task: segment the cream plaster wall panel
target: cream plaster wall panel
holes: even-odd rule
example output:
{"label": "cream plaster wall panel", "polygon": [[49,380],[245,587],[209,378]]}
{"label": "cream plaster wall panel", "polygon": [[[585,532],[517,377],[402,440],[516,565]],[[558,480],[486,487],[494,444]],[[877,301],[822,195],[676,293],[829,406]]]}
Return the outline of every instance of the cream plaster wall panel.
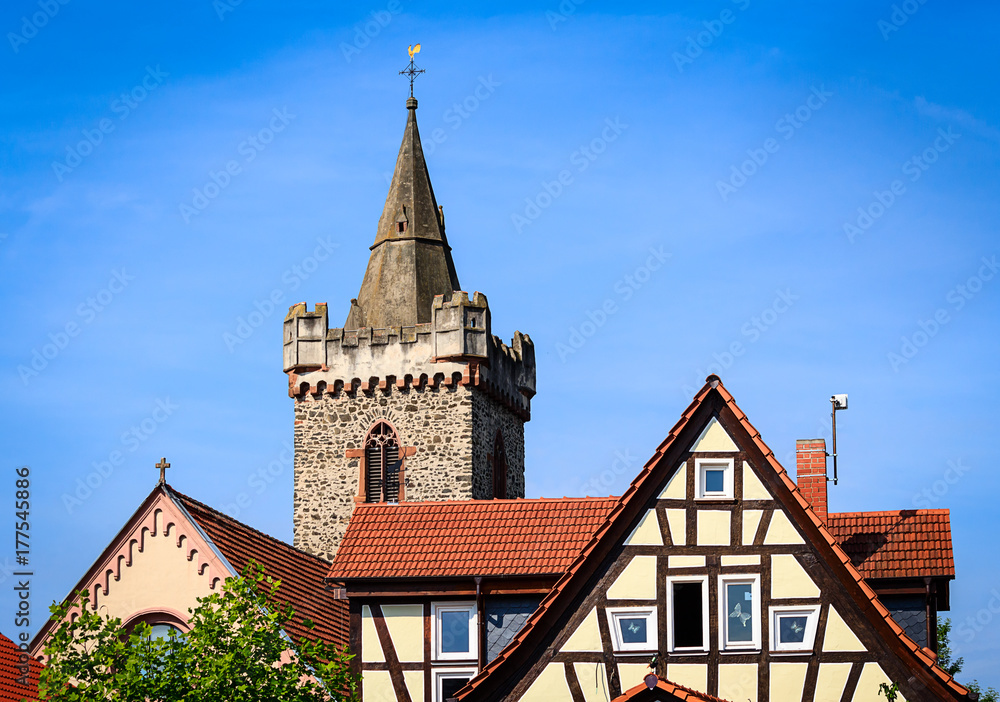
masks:
{"label": "cream plaster wall panel", "polygon": [[[887,676],[878,663],[869,662],[864,664],[853,698],[853,702],[884,702],[885,698],[879,694],[881,684],[891,685],[892,681]],[[905,702],[905,697],[900,693],[896,699]]]}
{"label": "cream plaster wall panel", "polygon": [[670,535],[673,545],[686,545],[686,510],[682,509],[667,509],[666,514]]}
{"label": "cream plaster wall panel", "polygon": [[656,600],[656,556],[635,556],[608,590],[606,595],[608,599],[641,599]]}
{"label": "cream plaster wall panel", "polygon": [[727,700],[757,702],[758,685],[757,664],[720,664],[719,669],[719,684],[718,696]]}
{"label": "cream plaster wall panel", "polygon": [[663,542],[662,535],[660,531],[658,519],[655,510],[648,510],[636,528],[626,541],[625,545],[640,545],[663,546]]}
{"label": "cream plaster wall panel", "polygon": [[761,560],[759,555],[745,556],[731,556],[723,555],[721,558],[721,567],[728,567],[741,566],[760,565]]}
{"label": "cream plaster wall panel", "polygon": [[687,472],[687,468],[686,464],[682,464],[668,482],[666,486],[660,495],[660,499],[686,499]]}
{"label": "cream plaster wall panel", "polygon": [[391,680],[389,671],[364,671],[362,675],[362,692],[364,702],[396,702],[395,692]]}
{"label": "cream plaster wall panel", "polygon": [[764,542],[765,545],[774,545],[801,544],[805,543],[803,539],[795,528],[791,523],[784,511],[780,509],[774,509],[772,516]]}
{"label": "cream plaster wall panel", "polygon": [[771,557],[771,598],[808,598],[819,597],[820,590],[799,563],[795,556],[790,554],[776,554]]}
{"label": "cream plaster wall panel", "polygon": [[603,663],[588,662],[590,663],[574,663],[574,669],[586,702],[606,702],[609,698],[605,667]]}
{"label": "cream plaster wall panel", "polygon": [[[119,581],[110,576],[107,595],[103,594],[103,585],[96,598],[99,613],[128,620],[134,613],[149,609],[169,609],[187,616],[187,611],[198,606],[197,598],[208,596],[211,592],[209,572],[197,573],[206,558],[198,554],[190,561],[186,558],[188,539],[180,549],[177,545],[176,526],[170,535],[165,535],[161,532],[155,537],[147,530],[143,542],[143,551],[139,551],[138,545],[132,546],[132,566],[121,564]],[[208,551],[207,546],[202,546],[201,550]]]}
{"label": "cream plaster wall panel", "polygon": [[717,419],[714,416],[709,422],[695,443],[691,450],[693,452],[705,451],[720,452],[734,452],[739,450],[734,442],[724,429]]}
{"label": "cream plaster wall panel", "polygon": [[701,664],[669,664],[667,667],[667,679],[676,684],[682,685],[703,692],[707,691],[707,686],[708,666]]}
{"label": "cream plaster wall panel", "polygon": [[668,556],[668,568],[679,568],[702,567],[706,566],[706,560],[704,556]]}
{"label": "cream plaster wall panel", "polygon": [[618,669],[620,685],[623,692],[642,683],[645,677],[650,671],[648,664],[632,663],[618,663]]}
{"label": "cream plaster wall panel", "polygon": [[603,651],[596,609],[592,609],[580,624],[560,650],[563,652],[599,652]]}
{"label": "cream plaster wall panel", "polygon": [[532,683],[521,698],[521,702],[574,702],[566,679],[564,663],[550,663]]}
{"label": "cream plaster wall panel", "polygon": [[362,662],[385,662],[385,658],[374,623],[373,615],[369,606],[365,605],[362,608]]}
{"label": "cream plaster wall panel", "polygon": [[702,546],[727,546],[731,544],[730,532],[731,516],[730,511],[700,509],[697,513],[697,545]]}
{"label": "cream plaster wall panel", "polygon": [[852,667],[852,663],[821,663],[819,667],[814,702],[840,702]]}
{"label": "cream plaster wall panel", "polygon": [[420,702],[424,696],[424,675],[423,671],[403,671],[404,682],[410,697],[411,702]]}
{"label": "cream plaster wall panel", "polygon": [[830,605],[823,645],[823,652],[862,652],[867,650],[865,647],[832,605]]}
{"label": "cream plaster wall panel", "polygon": [[402,662],[423,662],[424,658],[423,653],[424,646],[423,637],[423,605],[382,605],[382,610],[398,660]]}
{"label": "cream plaster wall panel", "polygon": [[746,510],[743,512],[742,539],[743,545],[753,545],[756,534],[763,512],[760,510]]}
{"label": "cream plaster wall panel", "polygon": [[764,485],[748,462],[743,461],[743,500],[770,500],[774,498]]}
{"label": "cream plaster wall panel", "polygon": [[770,663],[770,702],[801,702],[808,667],[808,663]]}

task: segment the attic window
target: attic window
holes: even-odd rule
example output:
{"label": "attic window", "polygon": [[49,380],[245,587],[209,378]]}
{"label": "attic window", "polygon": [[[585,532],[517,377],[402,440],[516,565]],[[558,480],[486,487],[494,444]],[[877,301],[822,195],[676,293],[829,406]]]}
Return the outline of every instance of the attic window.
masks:
{"label": "attic window", "polygon": [[477,635],[477,616],[476,603],[436,603],[432,604],[433,616],[432,633],[434,660],[440,661],[449,660],[476,660],[478,656]]}
{"label": "attic window", "polygon": [[621,652],[644,651],[657,651],[657,643],[656,610],[654,606],[647,608],[609,608],[607,612],[615,650]]}
{"label": "attic window", "polygon": [[796,651],[809,650],[813,648],[819,614],[819,606],[786,606],[771,608],[771,651]]}
{"label": "attic window", "polygon": [[733,485],[734,463],[732,459],[696,459],[696,499],[734,499]]}

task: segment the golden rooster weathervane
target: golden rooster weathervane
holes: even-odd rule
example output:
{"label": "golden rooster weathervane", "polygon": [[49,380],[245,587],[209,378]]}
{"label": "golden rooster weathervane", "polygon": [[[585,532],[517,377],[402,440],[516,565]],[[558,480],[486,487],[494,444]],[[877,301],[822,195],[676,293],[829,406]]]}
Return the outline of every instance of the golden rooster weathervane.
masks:
{"label": "golden rooster weathervane", "polygon": [[414,55],[420,52],[421,46],[419,43],[415,45],[410,45],[408,51],[410,59],[410,62],[406,69],[399,71],[400,75],[405,75],[409,77],[410,83],[410,97],[413,98],[413,84],[416,77],[418,75],[425,72],[424,70],[416,67],[414,61]]}

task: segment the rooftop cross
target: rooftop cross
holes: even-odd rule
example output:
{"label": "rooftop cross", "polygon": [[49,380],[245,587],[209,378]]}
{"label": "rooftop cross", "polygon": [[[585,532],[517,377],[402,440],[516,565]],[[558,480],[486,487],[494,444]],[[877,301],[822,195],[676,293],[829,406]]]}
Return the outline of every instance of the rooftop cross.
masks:
{"label": "rooftop cross", "polygon": [[406,69],[399,71],[400,75],[405,75],[409,77],[410,83],[410,97],[413,98],[413,84],[416,76],[425,72],[424,69],[417,68],[414,63],[414,55],[420,52],[421,46],[418,42],[418,44],[410,46],[408,50],[410,62]]}
{"label": "rooftop cross", "polygon": [[166,483],[165,477],[166,477],[165,473],[166,469],[170,467],[170,463],[166,462],[165,457],[163,457],[159,463],[157,463],[155,467],[159,468],[160,470],[159,484],[162,485]]}

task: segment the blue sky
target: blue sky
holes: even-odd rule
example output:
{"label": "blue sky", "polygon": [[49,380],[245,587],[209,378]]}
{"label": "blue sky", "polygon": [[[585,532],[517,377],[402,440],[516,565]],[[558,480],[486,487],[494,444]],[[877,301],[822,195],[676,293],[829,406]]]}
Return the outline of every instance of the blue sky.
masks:
{"label": "blue sky", "polygon": [[[526,435],[529,497],[621,492],[672,426],[708,373],[717,372],[787,468],[796,438],[829,437],[829,395],[849,392],[851,408],[837,417],[841,481],[829,494],[832,511],[933,507],[951,509],[958,577],[952,588],[953,643],[966,660],[965,678],[1000,684],[990,664],[1000,656],[1000,579],[995,538],[997,390],[1000,118],[996,5],[870,2],[770,4],[749,0],[691,3],[506,3],[496,10],[402,0],[345,6],[234,0],[130,4],[16,0],[0,13],[0,294],[5,312],[0,323],[0,496],[11,505],[15,466],[31,466],[34,630],[50,601],[63,597],[157,481],[154,462],[167,455],[172,485],[223,510],[245,492],[251,499],[238,518],[290,541],[292,405],[281,368],[281,320],[289,304],[329,301],[335,320],[358,290],[405,122],[405,46],[421,41],[418,115],[430,170],[463,287],[489,295],[494,334],[529,333],[538,349],[538,391]],[[269,464],[277,475],[259,492],[248,480]],[[4,572],[0,608],[13,612],[13,583]]]}

